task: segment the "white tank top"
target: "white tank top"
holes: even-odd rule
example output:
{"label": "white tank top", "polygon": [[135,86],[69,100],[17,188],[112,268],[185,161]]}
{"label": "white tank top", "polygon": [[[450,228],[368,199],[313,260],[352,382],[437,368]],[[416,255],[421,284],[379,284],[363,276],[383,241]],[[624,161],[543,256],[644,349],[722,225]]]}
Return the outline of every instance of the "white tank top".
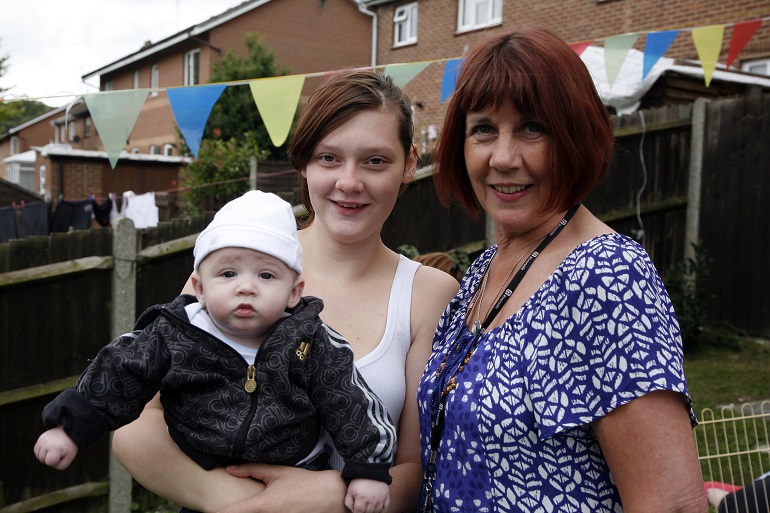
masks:
{"label": "white tank top", "polygon": [[[406,357],[411,345],[411,313],[412,291],[415,273],[421,264],[399,254],[399,260],[390,293],[385,331],[382,339],[375,349],[355,362],[357,368],[369,386],[384,404],[397,429],[405,400],[406,390],[406,378],[405,373]],[[332,468],[342,469],[342,458],[335,452],[331,459]]]}

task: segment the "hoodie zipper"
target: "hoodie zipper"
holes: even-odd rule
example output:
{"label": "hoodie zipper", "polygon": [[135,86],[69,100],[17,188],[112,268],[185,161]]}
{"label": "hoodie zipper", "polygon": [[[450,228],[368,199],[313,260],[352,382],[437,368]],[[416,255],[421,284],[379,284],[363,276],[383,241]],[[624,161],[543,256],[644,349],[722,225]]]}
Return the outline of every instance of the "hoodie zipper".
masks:
{"label": "hoodie zipper", "polygon": [[[254,363],[248,367],[247,374],[247,379],[244,386],[251,397],[251,402],[248,413],[242,424],[237,436],[233,452],[233,456],[238,457],[242,457],[247,435],[257,410],[257,398],[259,391],[255,380],[257,364],[262,353],[262,347],[257,353]],[[252,382],[254,389],[249,391]],[[251,378],[248,376],[254,376]]]}

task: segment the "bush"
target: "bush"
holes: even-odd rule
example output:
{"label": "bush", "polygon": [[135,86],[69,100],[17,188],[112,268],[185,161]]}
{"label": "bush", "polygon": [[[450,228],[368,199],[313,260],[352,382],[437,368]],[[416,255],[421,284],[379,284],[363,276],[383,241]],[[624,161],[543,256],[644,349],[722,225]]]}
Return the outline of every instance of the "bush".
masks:
{"label": "bush", "polygon": [[685,353],[695,350],[704,340],[704,328],[707,320],[708,304],[711,297],[703,292],[703,284],[708,276],[713,261],[701,244],[693,244],[695,257],[685,260],[670,268],[662,277],[674,307],[681,331],[684,349]]}
{"label": "bush", "polygon": [[197,158],[181,173],[181,184],[190,189],[183,192],[186,215],[192,216],[201,214],[203,210],[214,210],[230,200],[243,194],[249,190],[250,161],[252,156],[263,161],[268,155],[260,149],[255,138],[249,134],[245,134],[238,140],[233,138],[228,141],[213,139],[203,139]]}

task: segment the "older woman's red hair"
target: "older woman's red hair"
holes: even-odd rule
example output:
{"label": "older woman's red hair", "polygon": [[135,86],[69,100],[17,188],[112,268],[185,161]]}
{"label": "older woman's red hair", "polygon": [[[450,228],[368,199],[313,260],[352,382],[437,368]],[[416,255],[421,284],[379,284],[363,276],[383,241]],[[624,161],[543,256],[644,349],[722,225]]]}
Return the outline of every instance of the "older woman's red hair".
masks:
{"label": "older woman's red hair", "polygon": [[437,169],[434,182],[439,199],[447,207],[453,198],[474,218],[480,213],[480,206],[471,186],[464,159],[465,121],[467,112],[490,108],[496,109],[508,101],[524,116],[536,119],[544,125],[550,138],[548,170],[551,180],[552,194],[543,206],[543,211],[563,210],[583,200],[589,192],[606,174],[614,151],[614,134],[609,114],[596,90],[588,69],[577,54],[553,31],[547,27],[535,25],[492,37],[479,45],[464,58],[456,89],[450,101],[434,159]]}

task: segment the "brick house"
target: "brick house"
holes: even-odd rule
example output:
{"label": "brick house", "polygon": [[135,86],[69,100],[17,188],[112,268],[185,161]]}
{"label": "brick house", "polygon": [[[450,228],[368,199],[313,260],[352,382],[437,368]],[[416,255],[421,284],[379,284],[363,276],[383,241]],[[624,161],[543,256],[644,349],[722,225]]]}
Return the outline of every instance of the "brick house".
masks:
{"label": "brick house", "polygon": [[[366,8],[376,14],[376,62],[378,66],[395,63],[416,62],[461,57],[463,53],[489,34],[511,29],[519,22],[529,21],[548,24],[568,42],[595,41],[594,45],[601,46],[601,39],[631,32],[644,32],[674,29],[682,30],[664,56],[682,60],[698,60],[698,55],[689,33],[683,29],[715,24],[728,24],[770,16],[770,6],[766,0],[746,0],[739,2],[725,2],[721,0],[677,1],[662,2],[658,0],[543,0],[535,3],[513,0],[362,0]],[[428,153],[432,150],[433,137],[440,125],[446,106],[439,102],[444,63],[436,62],[427,67],[405,87],[415,106],[416,133],[421,134]],[[743,50],[733,65],[755,73],[770,74],[770,21],[765,21]],[[682,93],[689,102],[696,96],[740,94],[744,87],[713,82],[709,88],[704,87],[703,78],[688,80],[686,85],[672,86],[671,81],[667,87],[684,87],[689,90]],[[719,63],[724,63],[728,54],[732,26],[726,26]],[[676,102],[675,95],[658,92],[661,102]],[[641,34],[635,48],[643,51],[645,37]]]}
{"label": "brick house", "polygon": [[[279,65],[288,69],[291,75],[327,71],[349,66],[371,64],[372,17],[361,11],[354,0],[249,0],[216,16],[155,43],[148,42],[136,52],[84,75],[83,80],[99,76],[101,91],[151,88],[161,88],[158,92],[150,93],[131,133],[126,149],[132,152],[169,155],[179,155],[176,127],[165,88],[209,83],[215,61],[231,50],[245,56],[244,38],[247,33],[258,32],[266,44],[275,54]],[[304,90],[309,94],[317,84],[309,81]]]}
{"label": "brick house", "polygon": [[[119,160],[113,170],[83,98],[75,98],[70,105],[58,108],[0,135],[0,177],[27,188],[55,204],[58,198],[79,200],[91,196],[98,198],[128,190],[138,193],[176,188],[179,169],[191,160],[180,154],[176,125],[165,88],[209,83],[215,61],[231,50],[245,56],[244,38],[247,33],[258,32],[267,46],[275,53],[279,65],[291,74],[303,74],[371,64],[373,17],[354,0],[248,0],[220,14],[154,43],[148,41],[137,51],[84,75],[83,80],[98,76],[101,91],[136,89],[148,89],[148,95]],[[306,80],[303,97],[311,93],[320,81],[320,77]]]}

